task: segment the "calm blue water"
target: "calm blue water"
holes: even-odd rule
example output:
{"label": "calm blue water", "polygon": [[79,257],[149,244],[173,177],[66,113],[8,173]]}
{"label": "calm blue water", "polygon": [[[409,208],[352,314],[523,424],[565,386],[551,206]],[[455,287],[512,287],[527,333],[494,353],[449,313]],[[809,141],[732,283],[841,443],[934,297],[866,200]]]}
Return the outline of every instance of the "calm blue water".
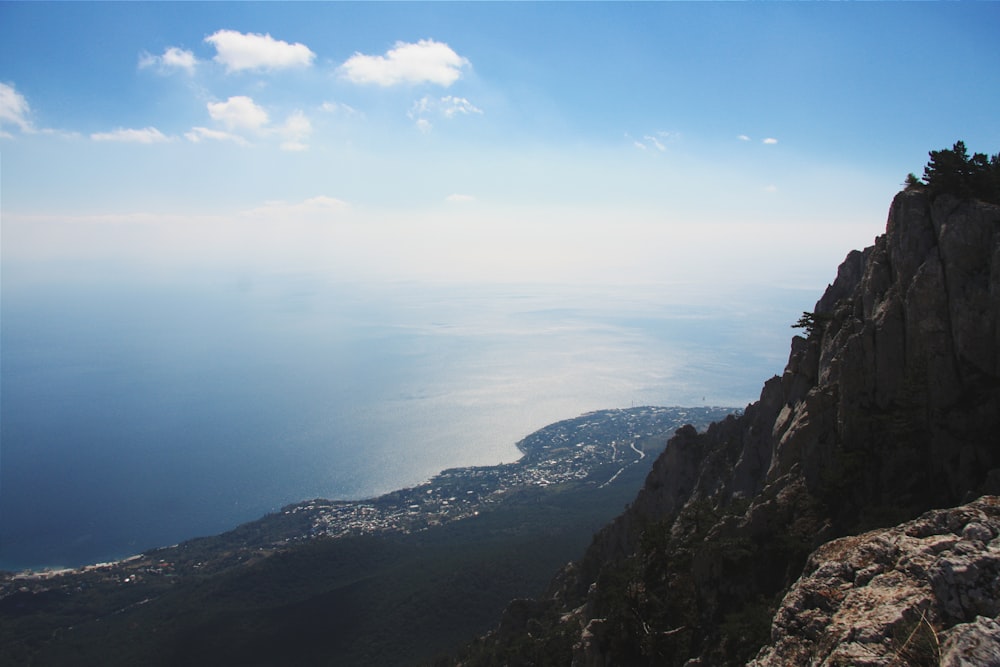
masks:
{"label": "calm blue water", "polygon": [[664,287],[610,289],[538,285],[438,287],[406,283],[371,286],[329,282],[313,274],[280,274],[256,279],[205,278],[185,284],[111,277],[72,281],[5,282],[2,305],[2,385],[0,389],[0,569],[74,565],[113,559],[199,535],[217,533],[299,499],[364,497],[419,482],[449,466],[493,464],[517,458],[514,442],[540,426],[593,409],[645,404],[742,406],[757,397],[763,380],[783,369],[794,320],[816,300],[817,292],[773,289],[723,297]]}

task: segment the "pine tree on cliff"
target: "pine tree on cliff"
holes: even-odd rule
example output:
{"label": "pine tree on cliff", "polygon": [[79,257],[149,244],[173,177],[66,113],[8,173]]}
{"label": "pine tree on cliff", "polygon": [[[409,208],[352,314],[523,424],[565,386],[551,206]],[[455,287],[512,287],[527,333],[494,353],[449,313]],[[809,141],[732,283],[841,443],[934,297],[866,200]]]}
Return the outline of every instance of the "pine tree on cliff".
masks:
{"label": "pine tree on cliff", "polygon": [[[1000,205],[1000,153],[989,157],[983,153],[975,153],[970,157],[964,141],[957,141],[952,148],[929,152],[930,159],[924,169],[923,181],[932,195],[948,194],[964,199],[978,199]],[[915,186],[915,179],[907,178],[907,187]]]}

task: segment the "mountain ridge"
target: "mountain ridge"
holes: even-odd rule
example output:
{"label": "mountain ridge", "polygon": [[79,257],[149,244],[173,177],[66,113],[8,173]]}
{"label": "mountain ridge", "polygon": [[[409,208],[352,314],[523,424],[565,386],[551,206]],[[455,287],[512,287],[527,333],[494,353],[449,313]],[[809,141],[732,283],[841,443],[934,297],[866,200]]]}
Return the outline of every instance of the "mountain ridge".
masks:
{"label": "mountain ridge", "polygon": [[930,509],[948,507],[1000,490],[1000,365],[998,359],[1000,292],[1000,206],[910,186],[892,200],[885,233],[865,250],[850,252],[811,313],[805,313],[806,336],[794,336],[785,372],[765,382],[758,401],[700,434],[691,429],[680,430],[657,461],[632,505],[598,534],[582,559],[559,574],[543,600],[513,603],[496,631],[469,647],[460,659],[466,664],[743,664],[771,639],[771,619],[813,550],[832,539],[909,520]]}

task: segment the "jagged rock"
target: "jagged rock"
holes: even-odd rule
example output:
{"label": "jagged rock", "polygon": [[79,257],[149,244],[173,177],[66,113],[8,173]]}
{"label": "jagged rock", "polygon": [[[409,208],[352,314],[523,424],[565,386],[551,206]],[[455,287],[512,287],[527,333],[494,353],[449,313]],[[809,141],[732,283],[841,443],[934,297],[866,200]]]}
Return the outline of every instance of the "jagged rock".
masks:
{"label": "jagged rock", "polygon": [[974,503],[951,510],[936,510],[902,526],[839,539],[825,544],[810,556],[803,574],[783,600],[773,621],[771,642],[750,665],[756,667],[852,664],[856,665],[991,664],[987,658],[1000,661],[1000,628],[993,619],[1000,610],[1000,497],[983,497]]}
{"label": "jagged rock", "polygon": [[606,657],[601,651],[600,646],[605,640],[607,620],[601,618],[592,618],[581,633],[579,644],[574,645],[572,667],[605,667],[608,663]]}
{"label": "jagged rock", "polygon": [[941,667],[1000,667],[1000,619],[990,619],[979,616],[973,623],[959,624],[946,633],[946,637],[941,646]]}
{"label": "jagged rock", "polygon": [[[850,252],[812,313],[816,325],[806,338],[794,337],[785,373],[766,382],[758,402],[701,434],[684,428],[669,442],[632,506],[599,533],[579,564],[550,594],[564,610],[583,609],[564,630],[579,633],[594,619],[602,620],[576,643],[586,664],[744,664],[765,643],[775,604],[797,579],[809,553],[830,539],[911,520],[930,509],[953,506],[1000,488],[1000,206],[911,189],[897,195],[890,208],[886,230],[869,249]],[[905,629],[916,630],[908,650],[932,641],[939,656],[953,664],[977,660],[995,647],[1000,575],[995,554],[999,532],[992,499],[973,506],[982,517],[963,521],[933,512],[903,531],[844,538],[822,546],[808,561],[808,578],[787,596],[774,621],[781,660],[762,653],[758,664],[806,664],[820,654],[827,664],[903,665],[887,652]]]}

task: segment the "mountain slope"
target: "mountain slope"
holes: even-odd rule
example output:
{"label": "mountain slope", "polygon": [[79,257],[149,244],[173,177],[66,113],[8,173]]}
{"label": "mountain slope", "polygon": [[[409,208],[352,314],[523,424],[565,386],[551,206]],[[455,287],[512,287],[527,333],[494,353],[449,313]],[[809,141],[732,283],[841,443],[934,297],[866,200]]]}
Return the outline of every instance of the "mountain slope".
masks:
{"label": "mountain slope", "polygon": [[468,648],[462,659],[468,664],[740,664],[752,658],[769,638],[771,620],[780,599],[799,575],[810,551],[833,538],[910,519],[929,509],[953,505],[1000,489],[1000,327],[1000,206],[911,187],[894,198],[885,232],[869,249],[851,252],[813,311],[803,318],[807,336],[794,338],[785,373],[766,382],[758,402],[702,433],[682,428],[658,460],[632,506],[598,534],[581,561],[559,574],[546,600],[512,603],[497,631]]}

